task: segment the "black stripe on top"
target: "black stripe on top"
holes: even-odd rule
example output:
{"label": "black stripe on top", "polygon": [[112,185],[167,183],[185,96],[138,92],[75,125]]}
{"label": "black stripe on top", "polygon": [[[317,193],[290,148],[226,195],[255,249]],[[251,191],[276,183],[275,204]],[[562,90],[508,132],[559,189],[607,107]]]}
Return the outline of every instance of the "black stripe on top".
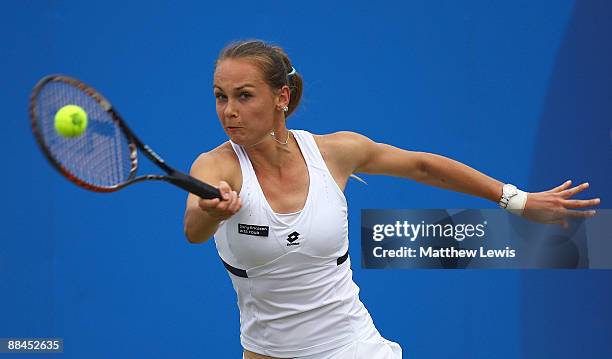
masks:
{"label": "black stripe on top", "polygon": [[[225,267],[228,271],[236,276],[244,278],[248,278],[248,276],[246,270],[237,268],[230,265],[221,259],[222,262]],[[340,257],[338,257],[336,262],[338,266],[344,263],[348,258],[349,254],[348,249],[345,254]]]}

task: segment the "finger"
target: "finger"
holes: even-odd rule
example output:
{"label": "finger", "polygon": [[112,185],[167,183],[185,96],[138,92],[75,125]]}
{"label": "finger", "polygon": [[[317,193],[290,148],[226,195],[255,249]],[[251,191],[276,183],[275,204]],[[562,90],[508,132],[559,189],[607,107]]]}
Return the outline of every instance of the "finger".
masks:
{"label": "finger", "polygon": [[228,198],[225,202],[224,200],[224,210],[227,211],[231,211],[232,206],[233,206],[236,201],[236,197],[234,195],[234,191],[230,191],[228,194]]}
{"label": "finger", "polygon": [[198,202],[199,207],[204,210],[207,210],[216,207],[220,201],[220,199],[216,198],[212,199],[200,199]]}
{"label": "finger", "polygon": [[232,200],[231,191],[227,193],[227,199],[223,199],[217,206],[216,209],[217,211],[226,212],[232,203]]}
{"label": "finger", "polygon": [[231,190],[231,188],[228,183],[224,181],[220,181],[219,186],[219,190],[223,199],[224,200],[228,200]]}
{"label": "finger", "polygon": [[236,206],[235,205],[237,201],[237,193],[234,191],[230,191],[228,194],[228,199],[222,203],[224,204],[223,210],[227,212],[232,212],[232,208]]}
{"label": "finger", "polygon": [[569,198],[581,192],[589,187],[589,186],[588,182],[582,184],[578,186],[573,187],[573,188],[562,191],[559,193],[565,198]]}
{"label": "finger", "polygon": [[582,200],[564,200],[562,203],[565,208],[582,208],[586,207],[595,206],[599,204],[600,203],[600,199],[598,198],[594,198],[596,199]]}
{"label": "finger", "polygon": [[236,213],[237,210],[238,212],[238,206],[240,202],[240,198],[238,196],[238,192],[234,191],[232,192],[232,196],[234,200],[232,203],[231,207],[230,205],[230,210],[232,213]]}
{"label": "finger", "polygon": [[544,191],[547,192],[551,192],[553,193],[562,191],[566,189],[571,185],[572,181],[570,179],[562,184],[548,191]]}
{"label": "finger", "polygon": [[565,216],[567,217],[584,218],[592,217],[596,215],[596,211],[594,210],[579,211],[577,210],[569,210],[565,212]]}
{"label": "finger", "polygon": [[235,191],[233,191],[232,194],[232,202],[228,209],[231,213],[235,213],[239,210],[240,206],[240,199]]}

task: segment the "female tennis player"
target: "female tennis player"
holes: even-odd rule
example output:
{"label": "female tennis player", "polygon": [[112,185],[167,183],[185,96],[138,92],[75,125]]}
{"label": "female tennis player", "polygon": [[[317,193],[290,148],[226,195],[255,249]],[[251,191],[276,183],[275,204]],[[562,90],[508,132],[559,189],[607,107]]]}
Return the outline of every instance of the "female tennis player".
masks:
{"label": "female tennis player", "polygon": [[377,143],[360,134],[350,132],[316,135],[300,130],[287,130],[286,119],[297,109],[302,93],[302,79],[282,49],[260,41],[246,41],[231,44],[221,52],[215,67],[213,87],[217,114],[229,140],[211,151],[200,155],[193,164],[190,174],[208,183],[217,184],[224,199],[203,200],[191,193],[188,198],[185,219],[185,233],[190,242],[201,243],[213,236],[220,256],[229,273],[238,297],[241,338],[245,358],[330,358],[393,359],[402,357],[400,345],[382,338],[358,296],[359,289],[352,279],[348,249],[347,203],[343,191],[349,177],[354,173],[380,174],[403,177],[427,184],[488,199],[516,213],[540,222],[565,224],[565,216],[593,216],[595,211],[580,211],[575,209],[599,204],[599,199],[575,200],[569,198],[585,189],[588,183],[571,188],[569,181],[546,192],[526,193],[509,184],[504,184],[452,159],[430,153],[406,151],[386,144]]}

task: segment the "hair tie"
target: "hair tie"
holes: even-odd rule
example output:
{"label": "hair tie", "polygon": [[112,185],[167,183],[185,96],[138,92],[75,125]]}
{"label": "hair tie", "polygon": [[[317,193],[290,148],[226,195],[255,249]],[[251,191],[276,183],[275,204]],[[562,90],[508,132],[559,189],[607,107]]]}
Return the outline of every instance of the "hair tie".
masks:
{"label": "hair tie", "polygon": [[294,67],[292,67],[291,70],[287,75],[287,76],[291,76],[296,74],[297,73]]}

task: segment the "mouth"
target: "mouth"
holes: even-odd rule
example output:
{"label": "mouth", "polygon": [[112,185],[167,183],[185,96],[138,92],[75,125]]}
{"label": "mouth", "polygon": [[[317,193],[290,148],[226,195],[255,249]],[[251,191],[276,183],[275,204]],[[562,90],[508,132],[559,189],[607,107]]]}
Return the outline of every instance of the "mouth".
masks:
{"label": "mouth", "polygon": [[236,126],[228,126],[226,127],[227,131],[235,131],[241,129],[242,129],[242,127]]}

